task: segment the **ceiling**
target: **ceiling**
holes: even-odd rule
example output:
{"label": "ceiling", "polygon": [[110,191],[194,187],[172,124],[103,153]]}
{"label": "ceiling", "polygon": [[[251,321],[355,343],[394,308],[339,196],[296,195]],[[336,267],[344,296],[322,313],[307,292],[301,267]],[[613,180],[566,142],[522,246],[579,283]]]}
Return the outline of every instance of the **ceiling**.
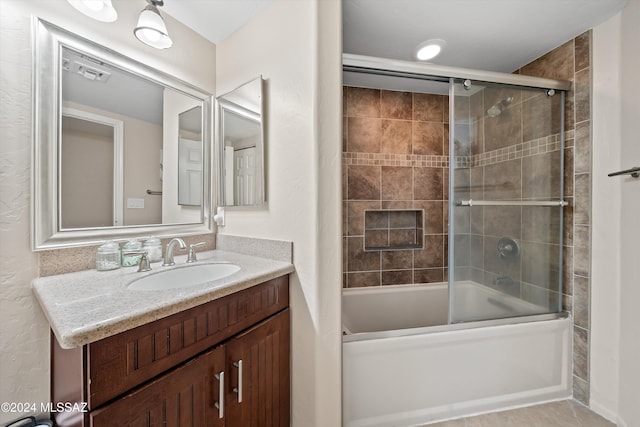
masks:
{"label": "ceiling", "polygon": [[[624,7],[627,0],[343,0],[343,52],[348,53],[411,61],[416,47],[422,41],[433,38],[445,39],[446,45],[442,53],[430,62],[437,64],[510,73],[585,31],[603,22]],[[167,0],[161,10],[177,19],[215,44],[219,43],[243,26],[275,0]],[[345,72],[344,83],[349,85],[446,94],[448,86],[434,83],[429,85],[411,79],[387,78],[381,82],[379,77]],[[111,91],[116,81],[126,80],[130,77],[112,70],[112,81],[105,85],[89,81],[71,73],[64,73],[65,79],[75,78],[75,83],[66,85],[78,89],[67,93],[69,99],[82,103],[89,84],[95,90]],[[134,98],[149,100],[148,105],[158,104],[157,100],[162,98],[161,88],[150,86],[144,96],[138,92]],[[161,121],[161,111],[147,107],[133,109],[144,113],[143,121]]]}
{"label": "ceiling", "polygon": [[558,46],[611,17],[623,7],[627,0],[380,0],[343,0],[343,52],[349,53],[412,61],[415,47],[425,40],[437,38],[445,40],[446,45],[441,54],[429,62],[436,64],[510,73]]}
{"label": "ceiling", "polygon": [[160,12],[167,13],[186,25],[213,43],[218,44],[249,21],[274,0],[166,0]]}
{"label": "ceiling", "polygon": [[[447,43],[443,52],[430,62],[444,65],[504,72],[512,72],[527,63],[609,18],[623,7],[627,0],[343,0],[343,52],[412,61],[415,47],[422,41],[433,38],[444,39]],[[214,43],[219,43],[269,5],[274,0],[167,0],[162,10],[184,23]]]}
{"label": "ceiling", "polygon": [[[164,87],[156,83],[90,57],[76,52],[65,47],[62,52],[63,62],[61,79],[62,97],[64,101],[69,101],[107,111],[161,125],[163,120],[163,99]],[[99,74],[105,78],[90,78]]]}

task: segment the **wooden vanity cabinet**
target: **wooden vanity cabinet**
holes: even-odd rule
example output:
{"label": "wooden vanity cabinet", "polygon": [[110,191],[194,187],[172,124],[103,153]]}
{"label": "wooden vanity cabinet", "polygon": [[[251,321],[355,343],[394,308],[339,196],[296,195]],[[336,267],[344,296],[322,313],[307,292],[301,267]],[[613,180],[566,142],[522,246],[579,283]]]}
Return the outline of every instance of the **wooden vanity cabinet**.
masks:
{"label": "wooden vanity cabinet", "polygon": [[289,426],[290,373],[290,318],[288,306],[288,276],[284,276],[80,348],[63,351],[52,338],[52,394],[54,402],[88,402],[88,413],[53,413],[58,426],[139,426]]}

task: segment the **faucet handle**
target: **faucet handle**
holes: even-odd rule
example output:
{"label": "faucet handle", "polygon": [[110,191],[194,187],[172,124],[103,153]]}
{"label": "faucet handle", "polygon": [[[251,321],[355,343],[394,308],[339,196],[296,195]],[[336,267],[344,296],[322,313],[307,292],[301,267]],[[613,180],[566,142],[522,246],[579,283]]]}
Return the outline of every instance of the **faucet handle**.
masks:
{"label": "faucet handle", "polygon": [[193,263],[197,261],[196,252],[196,248],[201,247],[206,245],[206,242],[201,242],[194,244],[190,244],[189,247],[188,257],[186,263]]}
{"label": "faucet handle", "polygon": [[123,253],[123,256],[135,256],[140,255],[141,257],[139,263],[138,272],[146,272],[151,270],[151,266],[148,257],[148,251],[146,250],[142,250],[140,251],[131,251]]}

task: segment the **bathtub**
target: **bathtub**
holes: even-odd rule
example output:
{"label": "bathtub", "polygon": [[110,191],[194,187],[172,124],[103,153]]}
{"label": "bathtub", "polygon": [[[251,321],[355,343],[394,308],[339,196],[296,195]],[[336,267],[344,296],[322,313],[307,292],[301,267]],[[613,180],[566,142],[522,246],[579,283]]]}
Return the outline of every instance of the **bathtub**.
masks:
{"label": "bathtub", "polygon": [[[448,314],[447,284],[409,285],[348,289],[343,290],[343,421],[345,426],[411,426],[549,401],[569,398],[571,393],[571,319],[565,314],[539,314],[543,308],[472,282],[457,283],[455,302],[476,315],[504,319],[447,324]],[[503,318],[513,314],[513,307],[525,317]]]}

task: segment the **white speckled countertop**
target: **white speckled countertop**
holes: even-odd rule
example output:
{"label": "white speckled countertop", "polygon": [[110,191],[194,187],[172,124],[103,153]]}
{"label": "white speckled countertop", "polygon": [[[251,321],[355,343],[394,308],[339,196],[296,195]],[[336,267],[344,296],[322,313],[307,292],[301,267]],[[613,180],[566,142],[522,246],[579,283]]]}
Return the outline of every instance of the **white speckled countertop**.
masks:
{"label": "white speckled countertop", "polygon": [[152,263],[152,271],[144,273],[137,272],[137,267],[127,267],[105,272],[93,270],[57,275],[35,279],[32,284],[34,293],[44,312],[58,341],[62,348],[73,348],[93,342],[205,303],[294,271],[293,265],[287,262],[219,250],[198,253],[198,264],[228,262],[241,266],[240,271],[229,276],[203,284],[184,288],[155,291],[137,291],[126,289],[129,284],[139,278],[171,269],[187,267],[185,255],[175,257],[176,267],[161,267],[161,263]]}

